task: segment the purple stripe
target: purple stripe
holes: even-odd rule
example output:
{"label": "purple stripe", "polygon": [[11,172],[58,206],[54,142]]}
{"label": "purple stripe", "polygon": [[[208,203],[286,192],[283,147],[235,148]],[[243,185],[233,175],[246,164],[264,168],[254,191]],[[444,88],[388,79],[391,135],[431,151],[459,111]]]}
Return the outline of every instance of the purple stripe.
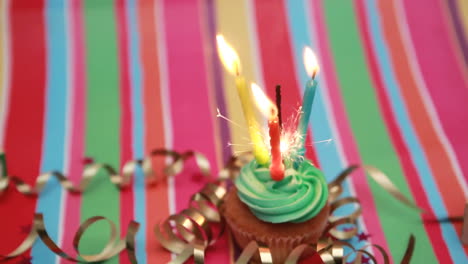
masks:
{"label": "purple stripe", "polygon": [[[216,19],[215,0],[206,0],[205,9],[206,13],[207,31],[207,47],[208,55],[210,59],[211,64],[212,82],[214,89],[217,108],[224,114],[227,113],[227,109],[225,101],[224,91],[223,74],[217,52],[216,45],[216,33],[217,35]],[[230,148],[226,147],[226,143],[230,141],[230,132],[228,122],[220,121],[222,122],[218,122],[220,129],[222,148],[223,162],[227,162],[227,160],[231,157],[232,153]]]}
{"label": "purple stripe", "polygon": [[460,15],[458,12],[457,0],[449,0],[447,1],[450,13],[452,18],[453,24],[461,50],[466,65],[468,66],[468,43],[465,35],[464,32],[463,26],[461,22]]}

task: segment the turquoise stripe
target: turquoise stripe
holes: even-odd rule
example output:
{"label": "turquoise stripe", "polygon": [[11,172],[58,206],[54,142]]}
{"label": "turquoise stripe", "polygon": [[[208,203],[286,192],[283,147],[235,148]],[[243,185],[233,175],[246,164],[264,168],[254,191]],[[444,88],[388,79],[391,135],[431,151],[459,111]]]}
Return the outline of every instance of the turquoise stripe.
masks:
{"label": "turquoise stripe", "polygon": [[[312,29],[307,26],[310,24],[310,15],[306,12],[311,8],[302,0],[287,0],[287,6],[289,26],[291,33],[297,76],[299,81],[299,86],[303,92],[305,88],[305,84],[310,78],[307,74],[303,62],[303,51],[305,45],[309,46],[317,53],[316,41],[311,38],[313,37],[310,33]],[[334,135],[328,118],[329,114],[324,102],[324,98],[321,90],[327,89],[326,85],[325,78],[321,78],[319,73],[316,78],[318,82],[317,92],[313,106],[310,122],[313,129],[313,141],[319,141],[331,138],[335,138],[339,135]],[[313,145],[319,158],[321,168],[326,176],[328,182],[335,178],[346,166],[341,158],[336,144],[332,141],[330,144],[324,143],[320,143]],[[348,180],[343,185],[344,189],[343,196],[351,196]],[[350,213],[355,209],[348,207],[339,210],[338,213]],[[353,239],[353,243],[358,246],[357,239]]]}
{"label": "turquoise stripe", "polygon": [[[139,26],[138,27],[137,10],[138,10],[136,0],[128,0],[126,9],[128,18],[130,36],[129,40],[130,54],[130,77],[132,93],[132,99],[133,141],[133,151],[135,158],[140,159],[144,157],[144,122],[142,86],[142,67],[140,59]],[[135,175],[134,188],[134,214],[136,219],[140,224],[140,230],[137,234],[136,241],[136,255],[139,263],[147,263],[146,246],[146,192],[144,176],[140,169]]]}
{"label": "turquoise stripe", "polygon": [[[392,69],[392,64],[388,54],[389,54],[381,29],[381,23],[376,2],[372,0],[366,0],[366,12],[369,19],[370,35],[374,46],[378,64],[381,72],[390,103],[400,129],[402,137],[410,151],[412,160],[416,167],[421,182],[424,187],[426,194],[430,194],[429,201],[433,210],[438,217],[445,217],[448,215],[440,194],[431,171],[426,157],[412,125],[409,119],[404,101],[400,92],[401,87],[399,87]],[[442,234],[447,244],[451,256],[455,263],[457,263],[463,260],[468,261],[452,223],[441,223]]]}
{"label": "turquoise stripe", "polygon": [[[64,170],[66,144],[65,140],[66,132],[68,84],[67,44],[65,13],[66,9],[65,0],[47,0],[45,10],[47,33],[47,59],[48,63],[46,88],[47,86],[44,140],[41,169],[42,172],[55,170],[62,171]],[[59,231],[61,224],[60,213],[63,194],[59,183],[55,179],[47,183],[43,193],[38,198],[36,211],[44,214],[46,226],[49,235],[54,241],[58,241]],[[32,248],[32,259],[34,263],[42,264],[45,263],[54,263],[58,257],[52,252],[42,243],[35,243]]]}

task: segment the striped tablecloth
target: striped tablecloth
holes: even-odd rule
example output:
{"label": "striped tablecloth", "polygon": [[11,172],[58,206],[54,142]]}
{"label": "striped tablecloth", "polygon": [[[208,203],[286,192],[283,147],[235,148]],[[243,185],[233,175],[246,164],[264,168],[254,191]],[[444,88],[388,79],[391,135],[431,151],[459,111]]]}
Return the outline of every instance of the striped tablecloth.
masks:
{"label": "striped tablecloth", "polygon": [[[273,98],[276,84],[282,84],[284,117],[294,116],[298,108],[307,76],[302,63],[302,50],[305,45],[311,46],[318,56],[321,68],[317,78],[319,85],[311,119],[309,143],[330,139],[331,143],[314,143],[306,155],[322,168],[329,181],[351,163],[371,164],[386,172],[400,190],[428,212],[422,215],[402,206],[360,171],[345,184],[345,192],[359,197],[364,208],[358,236],[350,241],[358,246],[373,242],[383,246],[397,263],[401,259],[410,233],[417,237],[413,263],[466,263],[468,248],[459,243],[461,224],[425,222],[421,220],[462,215],[467,193],[468,163],[468,1],[464,0],[359,0],[351,1],[277,0],[239,1],[217,0],[1,0],[0,5],[0,141],[7,158],[9,172],[32,184],[41,171],[61,170],[77,183],[86,163],[91,159],[119,168],[127,160],[140,158],[154,148],[167,148],[181,151],[192,149],[204,153],[211,162],[213,171],[218,171],[233,153],[249,150],[249,142],[233,79],[221,66],[215,48],[215,35],[220,32],[238,51],[246,78],[259,84]],[[183,173],[165,183],[152,188],[145,187],[140,174],[131,187],[121,192],[102,175],[84,195],[72,195],[62,190],[56,181],[51,181],[38,198],[21,196],[11,185],[0,197],[0,254],[8,253],[22,241],[30,229],[34,212],[43,212],[50,236],[68,252],[73,252],[72,237],[80,222],[94,215],[103,215],[114,221],[123,232],[132,218],[142,225],[137,237],[137,256],[140,263],[166,263],[172,256],[159,247],[153,232],[154,225],[169,215],[186,207],[189,197],[206,182],[192,177],[196,167],[190,162]],[[40,241],[26,254],[5,263],[68,263],[49,251]],[[229,263],[233,261],[232,245],[225,236],[208,254],[208,263]],[[96,252],[109,232],[104,225],[93,228],[84,239],[81,247],[84,252]],[[129,263],[124,253],[105,263]],[[240,127],[217,117],[217,108]],[[154,165],[161,169],[165,161],[159,160]]]}

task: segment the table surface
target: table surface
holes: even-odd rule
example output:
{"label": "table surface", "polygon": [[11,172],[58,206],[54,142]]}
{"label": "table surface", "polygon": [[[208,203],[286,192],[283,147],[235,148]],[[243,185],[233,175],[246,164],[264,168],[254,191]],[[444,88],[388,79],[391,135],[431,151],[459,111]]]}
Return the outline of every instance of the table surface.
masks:
{"label": "table surface", "polygon": [[[167,0],[36,0],[0,0],[0,141],[7,158],[8,172],[33,185],[39,173],[54,170],[63,171],[71,181],[78,182],[85,165],[92,161],[106,163],[120,169],[126,160],[141,158],[155,148],[199,151],[208,157],[214,176],[231,155],[249,151],[251,146],[233,77],[223,69],[216,52],[216,34],[221,32],[237,51],[242,62],[242,73],[248,82],[256,82],[274,99],[276,84],[282,85],[282,113],[286,129],[293,129],[307,77],[302,60],[303,47],[307,45],[316,53],[321,67],[316,79],[319,83],[310,121],[307,156],[321,168],[329,181],[351,164],[370,164],[385,172],[400,191],[427,212],[421,214],[400,204],[359,169],[345,184],[345,195],[356,196],[361,202],[364,212],[359,220],[359,235],[349,241],[357,247],[372,243],[384,247],[396,263],[402,258],[410,233],[417,237],[412,263],[466,263],[468,248],[460,244],[461,222],[435,223],[431,220],[462,215],[467,195],[468,161],[467,113],[468,90],[468,2],[463,0],[374,1],[370,0],[341,1],[285,0],[281,1]],[[186,208],[190,197],[207,182],[197,177],[198,169],[191,160],[178,176],[152,187],[146,187],[141,172],[137,172],[131,187],[119,191],[104,172],[100,173],[83,195],[71,195],[52,179],[38,197],[26,197],[11,186],[0,196],[0,253],[5,254],[21,243],[30,228],[34,212],[43,212],[48,233],[66,252],[73,252],[73,235],[81,222],[92,216],[101,215],[111,219],[123,233],[132,219],[141,223],[136,249],[139,263],[167,263],[172,255],[159,246],[153,233],[154,226],[171,214]],[[69,263],[50,252],[39,240],[26,254],[5,263]],[[236,254],[226,236],[207,253],[207,263],[231,263]],[[106,226],[98,224],[82,239],[82,252],[98,252],[109,232]],[[127,255],[123,253],[105,263],[128,263]],[[152,162],[159,173],[164,165],[164,159]],[[233,122],[217,117],[218,112]]]}

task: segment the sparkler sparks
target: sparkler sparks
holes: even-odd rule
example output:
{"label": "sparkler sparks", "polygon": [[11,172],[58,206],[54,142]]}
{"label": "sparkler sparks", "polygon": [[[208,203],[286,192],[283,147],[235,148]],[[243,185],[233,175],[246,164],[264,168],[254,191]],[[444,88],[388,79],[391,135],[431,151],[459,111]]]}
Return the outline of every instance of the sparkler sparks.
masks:
{"label": "sparkler sparks", "polygon": [[244,129],[242,130],[246,130],[246,129],[237,123],[226,117],[227,116],[222,115],[218,107],[217,109],[217,113],[216,117],[221,118],[231,123],[232,124],[237,126],[238,127]]}
{"label": "sparkler sparks", "polygon": [[322,143],[330,144],[333,140],[334,139],[330,138],[329,139],[312,142],[315,144]]}
{"label": "sparkler sparks", "polygon": [[[283,129],[281,133],[281,137],[280,148],[284,162],[286,164],[293,161],[297,157],[297,153],[301,146],[302,138],[301,134],[297,132],[296,128],[296,124],[301,113],[301,107],[298,108],[294,115],[290,116],[283,124]],[[234,151],[234,155],[238,155],[244,153],[250,152],[253,144],[248,137],[243,137],[241,138],[247,142],[245,143],[236,143],[228,142],[227,145],[229,147],[245,147],[245,149],[239,150]],[[268,130],[265,126],[261,131],[257,131],[262,137],[264,141],[266,146],[270,147],[269,140],[270,140]],[[225,120],[230,123],[242,128],[245,130],[242,126],[223,115],[217,107],[217,117]],[[324,143],[329,144],[334,140],[331,138],[312,142],[314,145]]]}

